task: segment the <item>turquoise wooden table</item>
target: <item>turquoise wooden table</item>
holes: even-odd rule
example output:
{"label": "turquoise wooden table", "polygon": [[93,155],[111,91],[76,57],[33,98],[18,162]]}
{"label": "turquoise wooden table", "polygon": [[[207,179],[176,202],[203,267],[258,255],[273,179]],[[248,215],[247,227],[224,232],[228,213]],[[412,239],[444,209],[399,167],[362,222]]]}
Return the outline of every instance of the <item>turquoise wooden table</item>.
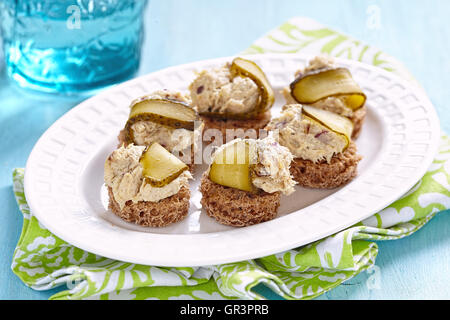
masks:
{"label": "turquoise wooden table", "polygon": [[[450,25],[448,21],[450,10],[450,0],[379,0],[328,0],[318,1],[296,0],[152,0],[146,11],[146,33],[142,63],[140,74],[183,63],[210,58],[233,55],[243,50],[253,41],[292,16],[308,16],[348,34],[372,44],[403,61],[408,68],[427,91],[439,114],[443,130],[450,134],[450,58]],[[14,199],[11,186],[11,170],[15,167],[23,167],[33,146],[41,135],[53,122],[78,103],[77,99],[71,99],[28,94],[15,88],[6,80],[3,67],[0,63],[0,163],[0,299],[46,299],[60,289],[40,292],[27,288],[10,270],[12,254],[20,233],[22,218]],[[421,230],[406,239],[378,243],[380,251],[374,269],[363,273],[337,288],[323,295],[318,299],[450,299],[450,214],[446,212],[439,215]],[[374,12],[379,16],[379,23],[372,23]]]}

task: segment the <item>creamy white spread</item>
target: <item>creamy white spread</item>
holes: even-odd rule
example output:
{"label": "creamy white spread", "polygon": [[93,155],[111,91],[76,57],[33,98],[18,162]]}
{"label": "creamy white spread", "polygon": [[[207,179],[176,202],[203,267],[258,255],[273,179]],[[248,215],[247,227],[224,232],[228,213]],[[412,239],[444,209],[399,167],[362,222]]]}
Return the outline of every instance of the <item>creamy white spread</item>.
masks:
{"label": "creamy white spread", "polygon": [[260,99],[260,95],[258,87],[253,80],[247,77],[232,77],[229,63],[221,68],[209,70],[205,70],[199,73],[196,79],[190,84],[189,88],[192,101],[200,113],[207,112],[230,113],[243,113],[251,111],[258,105]]}
{"label": "creamy white spread", "polygon": [[[155,122],[147,121],[138,121],[131,126],[135,145],[150,145],[155,142],[157,142],[171,152],[184,150],[194,144],[195,150],[197,147],[197,141],[203,129],[203,122],[192,131],[184,129],[175,129]],[[136,99],[132,105],[140,100],[149,98],[152,99],[168,99],[185,103],[189,105],[192,103],[190,97],[187,95],[179,92],[166,90],[158,90],[149,95]]]}
{"label": "creamy white spread", "polygon": [[[338,97],[329,97],[316,102],[310,105],[324,110],[336,113],[343,116],[347,117],[351,117],[353,114],[353,110],[347,107],[342,99]],[[338,67],[332,57],[325,55],[319,55],[309,61],[309,64],[303,69],[298,70],[296,73],[296,77],[302,74],[305,74],[323,69],[334,69]],[[286,88],[288,94],[284,93],[288,104],[297,103],[290,95],[290,89]]]}
{"label": "creamy white spread", "polygon": [[143,169],[139,160],[146,147],[142,146],[130,145],[126,147],[121,147],[113,152],[106,161],[104,167],[104,178],[106,186],[111,187],[115,200],[119,205],[122,210],[126,202],[131,200],[134,204],[141,201],[159,202],[158,201],[169,197],[179,192],[182,186],[188,187],[188,180],[193,178],[187,169],[178,177],[168,184],[163,187],[154,187],[147,183],[143,176]]}
{"label": "creamy white spread", "polygon": [[316,163],[323,160],[330,162],[333,156],[342,152],[347,147],[347,140],[344,136],[337,134],[321,124],[302,114],[302,106],[299,104],[292,104],[283,106],[280,117],[272,119],[265,129],[275,132],[275,136],[280,144],[288,148],[294,157],[312,161]]}
{"label": "creamy white spread", "polygon": [[342,116],[349,117],[353,116],[353,110],[347,107],[341,98],[335,97],[328,97],[328,98],[320,100],[315,103],[311,104],[311,106],[328,111],[336,113]]}
{"label": "creamy white spread", "polygon": [[269,193],[281,192],[287,196],[295,191],[294,186],[296,183],[292,178],[290,174],[290,165],[293,159],[292,155],[288,149],[282,146],[270,135],[264,139],[259,140],[251,139],[236,139],[218,148],[212,156],[213,162],[215,155],[220,153],[223,149],[232,144],[245,142],[249,144],[249,159],[252,175],[252,185]]}
{"label": "creamy white spread", "polygon": [[261,140],[253,140],[256,145],[257,155],[257,159],[255,159],[255,165],[252,169],[254,174],[252,178],[253,185],[269,193],[273,193],[279,191],[286,195],[293,193],[295,191],[294,186],[296,183],[292,178],[290,174],[290,165],[293,159],[293,156],[289,150],[277,143],[271,135],[266,138]]}

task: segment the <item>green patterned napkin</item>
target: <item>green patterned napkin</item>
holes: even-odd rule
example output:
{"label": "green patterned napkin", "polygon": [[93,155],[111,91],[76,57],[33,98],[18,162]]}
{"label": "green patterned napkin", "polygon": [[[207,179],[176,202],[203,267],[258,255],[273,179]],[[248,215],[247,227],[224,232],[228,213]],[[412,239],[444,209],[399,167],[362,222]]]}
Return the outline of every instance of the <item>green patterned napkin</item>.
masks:
{"label": "green patterned napkin", "polygon": [[[55,236],[39,223],[29,210],[23,190],[23,169],[16,169],[13,174],[14,190],[24,220],[22,233],[13,257],[12,270],[24,283],[36,290],[45,290],[59,286],[66,290],[54,295],[51,299],[229,299],[237,298],[250,299],[264,299],[253,288],[261,282],[286,299],[307,299],[316,297],[369,268],[374,264],[378,251],[377,245],[369,240],[392,240],[408,236],[423,226],[437,213],[450,208],[450,139],[443,135],[440,150],[428,172],[408,193],[387,208],[353,227],[334,235],[306,246],[255,260],[213,266],[173,268],[140,265],[112,260],[78,249]],[[313,54],[326,53],[371,64],[396,73],[412,81],[411,76],[399,62],[378,50],[306,18],[294,18],[255,42],[245,53],[284,52],[305,52]]]}

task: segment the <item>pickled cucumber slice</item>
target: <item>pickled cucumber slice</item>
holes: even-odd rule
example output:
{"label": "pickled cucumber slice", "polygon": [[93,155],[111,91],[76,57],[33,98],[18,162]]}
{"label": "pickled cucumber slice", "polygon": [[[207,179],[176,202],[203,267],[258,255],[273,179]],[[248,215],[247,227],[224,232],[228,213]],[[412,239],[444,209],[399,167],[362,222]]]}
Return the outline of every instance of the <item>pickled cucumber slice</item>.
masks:
{"label": "pickled cucumber slice", "polygon": [[139,121],[149,121],[158,123],[175,129],[179,129],[181,128],[193,131],[195,126],[195,121],[198,117],[197,112],[191,107],[184,103],[166,99],[143,99],[132,105],[128,120],[126,124],[127,139],[130,143],[134,141],[134,136],[130,126]]}
{"label": "pickled cucumber slice", "polygon": [[347,118],[331,112],[321,109],[309,106],[303,106],[302,111],[306,117],[321,124],[337,134],[341,135],[345,137],[347,141],[346,149],[350,143],[353,130],[353,123]]}
{"label": "pickled cucumber slice", "polygon": [[183,172],[188,169],[188,166],[168,151],[158,143],[153,143],[142,155],[140,159],[140,163],[143,169],[143,175],[147,182],[154,187],[162,187],[168,184],[178,177]]}
{"label": "pickled cucumber slice", "polygon": [[298,77],[290,84],[291,94],[296,101],[303,104],[312,104],[320,100],[330,97],[337,97],[342,98],[346,106],[352,110],[356,110],[363,106],[366,100],[366,96],[362,91],[358,84],[354,80],[349,70],[345,68],[338,68],[334,69],[323,69],[305,74]]}
{"label": "pickled cucumber slice", "polygon": [[240,141],[233,144],[231,144],[225,147],[216,154],[210,168],[209,176],[210,180],[220,185],[237,189],[250,192],[255,192],[257,188],[253,186],[251,178],[250,147],[248,143],[244,141]]}
{"label": "pickled cucumber slice", "polygon": [[252,61],[238,57],[233,60],[230,69],[232,77],[247,77],[254,81],[258,87],[260,95],[260,101],[253,111],[245,113],[230,113],[208,112],[202,113],[202,115],[206,115],[211,117],[229,119],[249,119],[256,118],[270,109],[273,105],[275,100],[273,88],[271,86],[265,74],[259,66]]}
{"label": "pickled cucumber slice", "polygon": [[261,100],[255,111],[256,114],[260,114],[265,112],[270,109],[273,105],[275,100],[273,88],[271,86],[265,74],[262,70],[257,64],[252,61],[237,57],[239,58],[234,59],[230,68],[231,73],[236,76],[238,75],[241,76],[248,77],[254,81],[258,87],[260,91]]}

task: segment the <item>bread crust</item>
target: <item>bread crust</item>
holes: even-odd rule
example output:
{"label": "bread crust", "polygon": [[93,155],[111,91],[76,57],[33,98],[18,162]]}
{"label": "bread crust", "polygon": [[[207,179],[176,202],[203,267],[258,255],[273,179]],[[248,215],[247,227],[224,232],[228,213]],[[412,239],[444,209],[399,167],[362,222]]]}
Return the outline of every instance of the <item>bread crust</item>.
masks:
{"label": "bread crust", "polygon": [[294,180],[304,187],[326,189],[332,189],[343,185],[351,181],[357,174],[357,166],[362,157],[356,153],[357,149],[355,143],[351,142],[348,148],[341,154],[333,156],[330,162],[322,161],[317,163],[299,158],[294,159],[291,164],[290,170]]}
{"label": "bread crust", "polygon": [[209,179],[208,174],[204,173],[201,180],[200,191],[202,195],[201,203],[207,214],[209,216],[217,220],[219,223],[235,227],[241,227],[248,226],[275,219],[280,203],[281,194],[278,192],[272,194],[264,192],[256,194],[232,188],[222,186],[213,182]]}
{"label": "bread crust", "polygon": [[361,132],[363,124],[364,123],[367,112],[367,108],[364,104],[364,106],[353,112],[353,114],[349,119],[352,121],[353,125],[352,139],[357,139],[359,136]]}
{"label": "bread crust", "polygon": [[[239,132],[234,136],[230,138],[228,142],[236,138],[251,138],[256,139],[260,137],[260,131],[270,122],[271,118],[271,113],[272,112],[268,111],[264,113],[259,117],[260,118],[243,120],[225,119],[214,118],[206,116],[200,116],[205,125],[204,130],[204,135],[207,129],[215,129],[220,131],[222,135],[223,139],[223,144],[227,142],[226,133],[227,135],[227,129],[242,129],[244,134],[240,134]],[[249,136],[245,135],[245,131],[249,130],[254,129],[256,136]],[[209,137],[205,139],[209,142]]]}
{"label": "bread crust", "polygon": [[182,186],[178,193],[157,202],[141,201],[134,204],[131,200],[127,201],[123,209],[120,208],[119,204],[115,201],[112,188],[108,187],[109,201],[109,207],[111,211],[125,221],[134,223],[146,227],[163,227],[181,220],[187,216],[189,208],[190,191],[188,187]]}

